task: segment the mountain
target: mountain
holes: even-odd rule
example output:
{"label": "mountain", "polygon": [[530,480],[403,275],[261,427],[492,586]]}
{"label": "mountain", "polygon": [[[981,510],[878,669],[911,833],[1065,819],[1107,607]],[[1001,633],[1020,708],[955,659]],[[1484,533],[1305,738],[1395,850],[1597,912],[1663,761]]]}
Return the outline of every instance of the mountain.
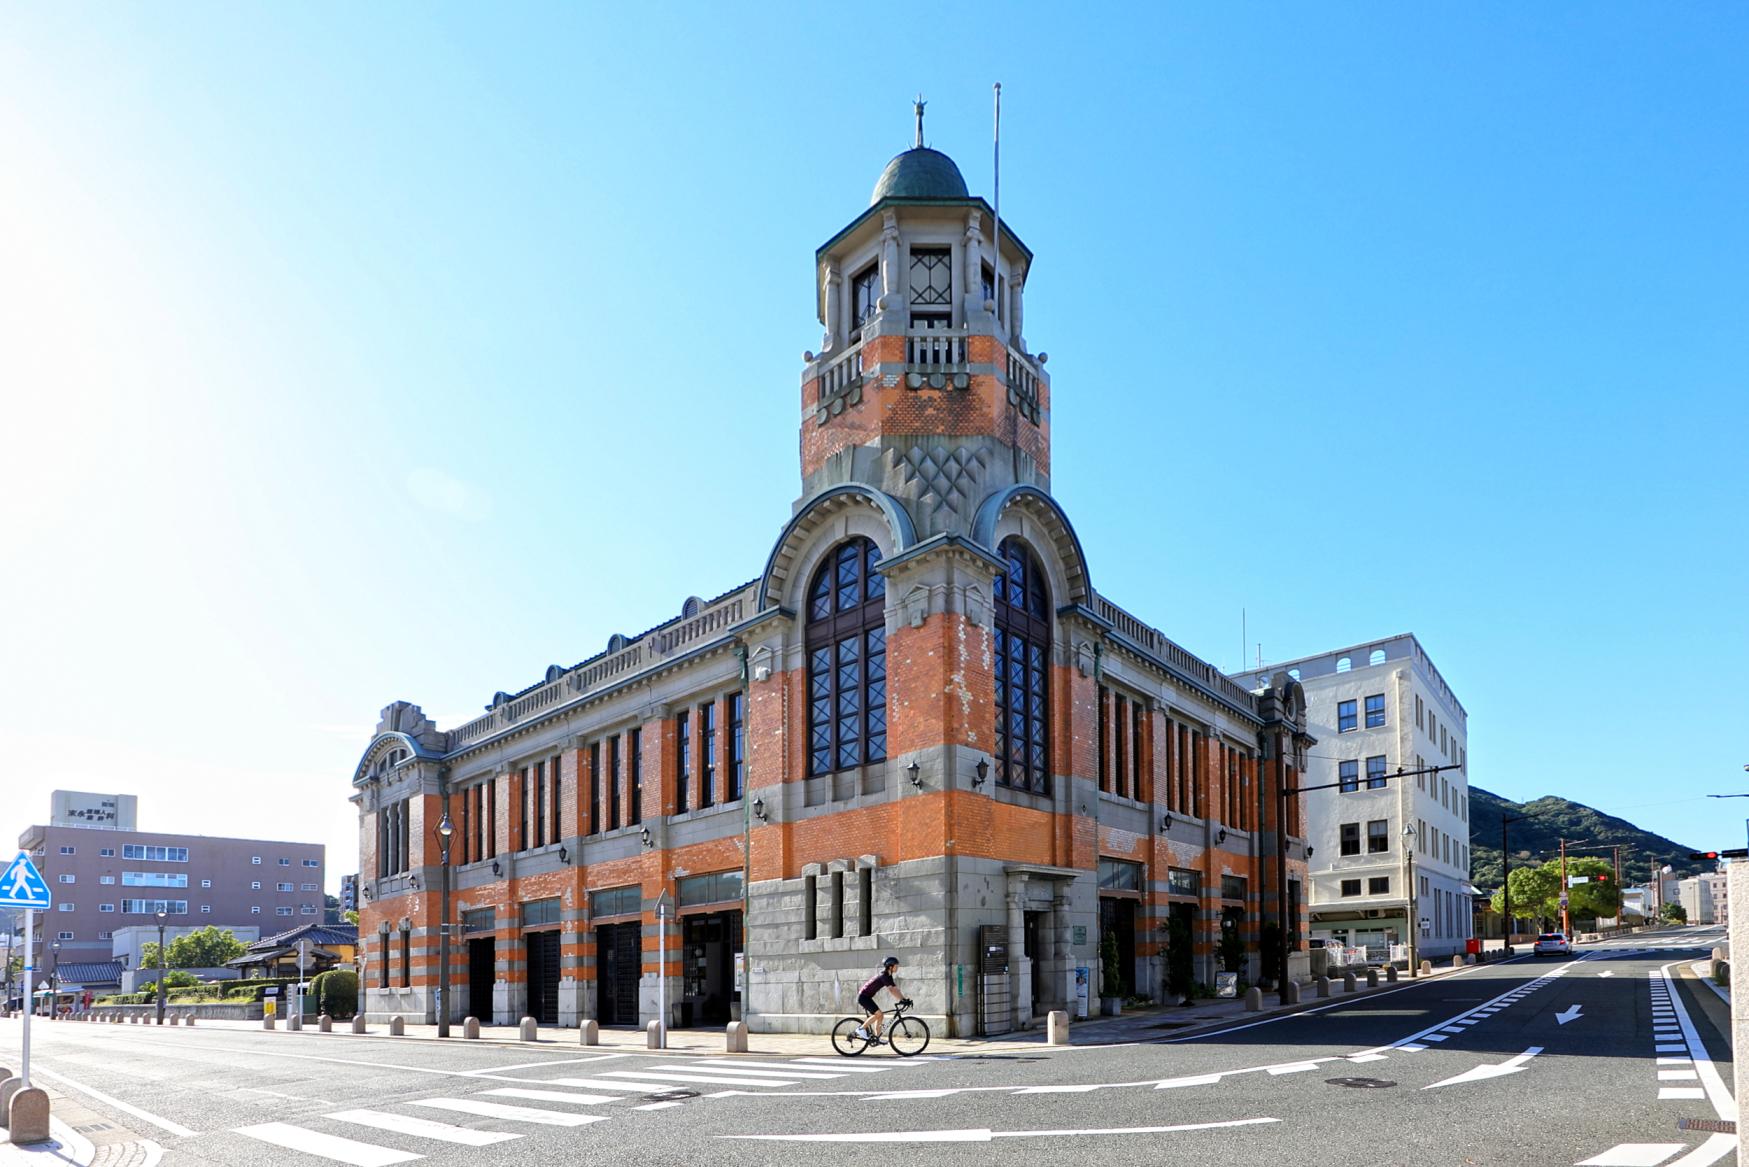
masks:
{"label": "mountain", "polygon": [[1613,852],[1595,846],[1599,844],[1621,844],[1621,879],[1626,886],[1650,882],[1654,863],[1671,865],[1674,875],[1685,876],[1712,869],[1712,863],[1687,859],[1694,848],[1644,830],[1627,821],[1564,798],[1549,795],[1524,803],[1516,803],[1471,785],[1470,806],[1472,883],[1489,893],[1501,886],[1502,870],[1500,845],[1502,816],[1523,819],[1508,825],[1513,867],[1557,857],[1562,836],[1569,840],[1569,855],[1610,858]]}

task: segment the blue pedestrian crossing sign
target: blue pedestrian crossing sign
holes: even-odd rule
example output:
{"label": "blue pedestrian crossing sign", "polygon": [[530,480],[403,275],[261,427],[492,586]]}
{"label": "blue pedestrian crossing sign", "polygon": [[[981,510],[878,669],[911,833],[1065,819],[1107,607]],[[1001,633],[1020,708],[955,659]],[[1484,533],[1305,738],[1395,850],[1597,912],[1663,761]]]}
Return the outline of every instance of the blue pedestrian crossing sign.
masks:
{"label": "blue pedestrian crossing sign", "polygon": [[48,885],[33,863],[27,852],[22,851],[0,877],[0,908],[47,910],[51,905],[51,893]]}

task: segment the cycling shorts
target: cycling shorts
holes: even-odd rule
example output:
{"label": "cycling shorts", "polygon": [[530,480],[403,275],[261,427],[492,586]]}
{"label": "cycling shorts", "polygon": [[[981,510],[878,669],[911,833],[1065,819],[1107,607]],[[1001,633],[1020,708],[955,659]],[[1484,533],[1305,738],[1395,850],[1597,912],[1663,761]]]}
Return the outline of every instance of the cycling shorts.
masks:
{"label": "cycling shorts", "polygon": [[873,1014],[881,1011],[880,1007],[873,996],[869,994],[863,994],[858,997],[858,1004],[863,1007],[866,1013]]}

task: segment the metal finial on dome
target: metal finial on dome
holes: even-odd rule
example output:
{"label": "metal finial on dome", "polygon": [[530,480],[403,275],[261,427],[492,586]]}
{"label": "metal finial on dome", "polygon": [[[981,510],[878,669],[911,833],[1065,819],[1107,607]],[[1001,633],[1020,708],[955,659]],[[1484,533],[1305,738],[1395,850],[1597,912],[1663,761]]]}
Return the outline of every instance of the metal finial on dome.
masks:
{"label": "metal finial on dome", "polygon": [[916,127],[915,146],[920,149],[924,146],[923,123],[926,102],[920,92],[914,101],[914,108],[916,120]]}

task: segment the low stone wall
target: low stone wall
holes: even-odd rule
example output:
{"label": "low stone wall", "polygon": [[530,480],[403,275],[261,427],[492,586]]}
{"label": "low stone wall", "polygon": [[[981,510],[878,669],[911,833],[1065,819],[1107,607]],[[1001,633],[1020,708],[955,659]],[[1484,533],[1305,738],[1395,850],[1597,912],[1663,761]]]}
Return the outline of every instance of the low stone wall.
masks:
{"label": "low stone wall", "polygon": [[[167,1001],[165,1008],[166,1014],[191,1015],[198,1019],[235,1020],[260,1020],[263,1016],[263,1007],[260,1001],[232,1004],[183,1004]],[[155,1020],[157,1013],[157,1005],[93,1006],[90,1012],[102,1019],[117,1015],[125,1019],[134,1016]]]}

